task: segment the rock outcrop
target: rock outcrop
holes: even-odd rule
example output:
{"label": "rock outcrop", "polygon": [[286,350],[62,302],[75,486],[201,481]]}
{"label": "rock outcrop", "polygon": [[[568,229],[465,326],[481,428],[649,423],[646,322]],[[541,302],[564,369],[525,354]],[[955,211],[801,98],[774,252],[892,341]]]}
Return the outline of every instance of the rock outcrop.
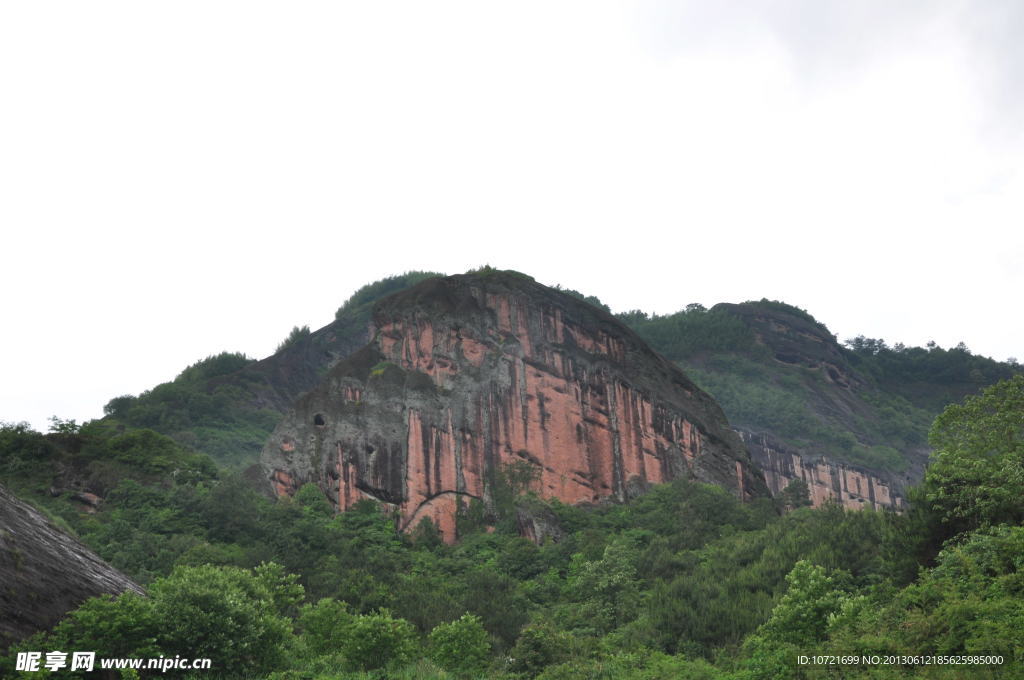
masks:
{"label": "rock outcrop", "polygon": [[848,509],[901,509],[905,507],[901,487],[894,488],[891,481],[860,467],[832,461],[823,456],[815,459],[806,459],[797,452],[789,451],[766,435],[738,430],[753,460],[763,471],[768,488],[773,496],[778,496],[792,481],[803,480],[808,486],[809,500],[815,508],[829,502],[838,503]]}
{"label": "rock outcrop", "polygon": [[744,499],[768,494],[764,480],[714,401],[610,314],[513,272],[488,272],[431,280],[379,302],[374,311],[369,344],[334,366],[320,385],[299,399],[268,440],[260,460],[276,495],[290,494],[306,483],[316,483],[341,511],[364,498],[376,498],[398,514],[400,527],[410,528],[429,517],[449,541],[456,537],[456,514],[472,498],[491,506],[499,479],[509,468],[526,472],[535,493],[570,503],[589,503],[611,498],[622,501],[657,483],[683,476],[723,486]]}
{"label": "rock outcrop", "polygon": [[57,528],[36,509],[20,500],[0,484],[0,650],[38,631],[50,628],[69,611],[91,597],[106,593],[117,594],[127,590],[143,593],[140,587],[101,559],[80,542]]}

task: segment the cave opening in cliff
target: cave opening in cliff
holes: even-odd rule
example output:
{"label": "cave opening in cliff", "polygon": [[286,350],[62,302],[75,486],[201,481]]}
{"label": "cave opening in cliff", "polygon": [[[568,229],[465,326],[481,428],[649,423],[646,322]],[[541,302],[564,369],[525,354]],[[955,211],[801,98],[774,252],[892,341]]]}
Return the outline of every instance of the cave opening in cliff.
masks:
{"label": "cave opening in cliff", "polygon": [[314,415],[314,425],[321,427],[325,426],[326,423],[323,415],[319,413]]}

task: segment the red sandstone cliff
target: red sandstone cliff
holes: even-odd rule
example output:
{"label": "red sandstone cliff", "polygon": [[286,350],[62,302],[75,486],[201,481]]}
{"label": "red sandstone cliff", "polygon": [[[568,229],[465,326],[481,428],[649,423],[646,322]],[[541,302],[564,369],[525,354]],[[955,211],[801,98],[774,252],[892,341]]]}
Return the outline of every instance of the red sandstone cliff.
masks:
{"label": "red sandstone cliff", "polygon": [[905,502],[891,482],[860,467],[833,461],[821,456],[815,459],[808,459],[796,452],[788,450],[763,433],[758,434],[737,430],[746,444],[752,458],[763,471],[770,494],[777,497],[792,481],[801,480],[807,483],[810,501],[813,507],[819,507],[830,502],[835,502],[848,509],[904,509]]}
{"label": "red sandstone cliff", "polygon": [[609,497],[622,500],[642,492],[647,485],[685,476],[726,487],[743,498],[768,494],[763,479],[717,405],[675,366],[652,351],[637,336],[601,310],[514,273],[498,272],[434,279],[385,300],[376,306],[369,345],[334,367],[322,383],[299,400],[271,436],[262,454],[262,465],[277,495],[290,494],[304,483],[315,482],[341,510],[366,497],[382,501],[397,513],[403,530],[429,517],[449,541],[455,538],[455,518],[459,505],[474,497],[491,504],[496,477],[508,464],[521,463],[534,469],[533,491],[569,503],[593,502]]}

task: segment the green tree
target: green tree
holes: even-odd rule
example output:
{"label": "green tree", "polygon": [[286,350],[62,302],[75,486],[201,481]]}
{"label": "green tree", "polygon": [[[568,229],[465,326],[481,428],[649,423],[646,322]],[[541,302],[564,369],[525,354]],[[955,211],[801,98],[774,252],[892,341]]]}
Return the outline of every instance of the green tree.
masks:
{"label": "green tree", "polygon": [[307,338],[311,335],[310,327],[307,325],[302,326],[294,326],[290,333],[277,347],[276,352],[280,352],[285,349],[294,345]]}
{"label": "green tree", "polygon": [[376,669],[401,667],[411,661],[416,651],[416,635],[413,626],[403,619],[395,619],[388,610],[383,609],[371,614],[358,616],[352,620],[341,648],[341,652],[348,667],[353,670],[367,671]]}
{"label": "green tree", "polygon": [[788,590],[773,610],[768,620],[743,643],[745,656],[743,667],[748,678],[769,680],[797,677],[796,656],[820,645],[826,636],[830,616],[838,612],[843,601],[843,594],[822,567],[800,559],[786,577]]}
{"label": "green tree", "polygon": [[569,589],[580,602],[580,614],[601,632],[608,632],[634,618],[638,612],[640,601],[640,583],[636,574],[637,549],[633,542],[625,538],[619,538],[606,547],[600,560],[588,561],[580,554],[575,555],[570,566]]}
{"label": "green tree", "polygon": [[302,640],[314,656],[323,656],[341,653],[354,618],[347,604],[330,598],[324,598],[316,603],[303,606],[299,615],[298,622],[302,630]]}
{"label": "green tree", "polygon": [[827,626],[828,616],[837,611],[842,600],[842,593],[836,586],[832,578],[825,573],[825,568],[800,559],[786,577],[788,588],[785,594],[773,610],[767,622],[758,630],[758,634],[770,642],[779,642],[810,646],[822,639]]}
{"label": "green tree", "polygon": [[271,568],[257,574],[233,567],[178,567],[169,578],[155,580],[150,590],[153,600],[153,610],[159,622],[159,643],[167,656],[205,657],[215,660],[219,673],[225,677],[250,675],[272,671],[282,666],[286,660],[285,649],[291,638],[291,621],[280,614],[281,607],[293,602],[297,592],[293,584],[285,582],[284,593],[278,590],[281,584],[278,570]]}
{"label": "green tree", "polygon": [[[98,657],[164,657],[210,658],[220,678],[244,678],[267,673],[282,667],[286,661],[286,651],[292,638],[292,622],[280,613],[280,608],[293,606],[296,598],[302,596],[301,589],[275,565],[268,565],[253,572],[232,567],[205,566],[177,568],[169,577],[158,579],[151,585],[149,599],[129,591],[114,599],[107,595],[90,599],[70,614],[50,633],[25,641],[36,649],[73,649],[95,651]],[[172,670],[166,677],[178,677]]]}
{"label": "green tree", "polygon": [[935,451],[932,462],[926,473],[925,495],[932,508],[951,529],[951,533],[1004,523],[1019,524],[1024,520],[1024,505],[1020,500],[1024,495],[1024,375],[1018,375],[990,386],[980,394],[946,408],[936,420],[928,438]]}
{"label": "green tree", "polygon": [[810,492],[807,483],[802,479],[793,479],[781,492],[780,497],[786,508],[790,510],[811,505]]}
{"label": "green tree", "polygon": [[570,636],[547,623],[537,623],[529,626],[524,629],[510,652],[512,670],[533,678],[548,666],[564,662],[569,656]]}
{"label": "green tree", "polygon": [[130,590],[115,598],[108,595],[91,598],[67,616],[46,636],[45,643],[31,639],[24,645],[26,649],[32,649],[29,645],[36,645],[34,649],[75,649],[95,651],[98,657],[157,657],[165,652],[158,642],[160,623],[152,601]]}
{"label": "green tree", "polygon": [[51,424],[48,430],[52,433],[68,435],[72,435],[76,434],[80,431],[81,427],[74,419],[62,419],[56,416],[51,416],[49,420]]}
{"label": "green tree", "polygon": [[446,670],[461,676],[469,676],[483,671],[487,664],[490,651],[489,637],[479,617],[469,614],[465,614],[455,621],[441,624],[434,628],[429,635],[429,652],[432,659]]}

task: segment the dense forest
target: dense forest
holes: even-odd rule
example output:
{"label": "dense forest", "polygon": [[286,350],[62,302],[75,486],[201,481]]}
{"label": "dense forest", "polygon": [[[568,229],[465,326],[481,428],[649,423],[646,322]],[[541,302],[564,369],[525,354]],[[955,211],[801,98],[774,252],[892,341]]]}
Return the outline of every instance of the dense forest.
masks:
{"label": "dense forest", "polygon": [[[216,659],[217,677],[316,678],[755,678],[814,677],[814,669],[796,664],[800,654],[1001,656],[1001,666],[844,666],[844,677],[1019,677],[1024,635],[1024,505],[1024,377],[1017,376],[945,410],[930,430],[935,459],[906,514],[804,508],[800,498],[743,504],[719,488],[683,481],[657,487],[630,504],[576,508],[523,493],[521,471],[509,470],[497,499],[494,532],[484,531],[483,508],[471,506],[460,520],[461,542],[445,546],[428,520],[405,536],[370,501],[336,516],[317,488],[305,486],[294,498],[268,501],[241,479],[158,433],[56,421],[48,435],[12,424],[0,430],[0,480],[39,505],[115,565],[147,586],[150,598],[128,594],[89,600],[53,630],[16,645],[2,662],[5,676],[14,676],[13,657],[18,650],[93,649],[105,656],[190,656]],[[103,509],[93,515],[80,512],[70,494],[54,497],[48,491],[53,469],[94,478],[109,487]],[[518,536],[517,516],[543,515],[562,530],[562,539],[537,545]]]}
{"label": "dense forest", "polygon": [[[958,348],[908,348],[862,337],[850,340],[827,361],[858,380],[854,415],[828,419],[819,407],[835,386],[818,370],[784,361],[752,332],[751,315],[780,317],[801,333],[835,338],[807,312],[775,301],[706,308],[696,304],[668,317],[630,312],[617,317],[714,394],[733,422],[769,429],[813,450],[877,469],[902,469],[909,448],[932,448],[931,463],[903,513],[809,506],[806,486],[795,484],[779,497],[744,503],[720,488],[684,479],[660,486],[629,502],[571,506],[530,493],[530,467],[509,466],[500,477],[491,506],[471,502],[458,516],[458,543],[446,545],[428,519],[406,534],[371,500],[338,515],[317,487],[308,484],[290,498],[270,499],[256,491],[239,452],[259,447],[281,415],[268,397],[268,371],[243,354],[221,353],[188,367],[173,381],[142,394],[111,399],[103,419],[82,424],[55,419],[46,434],[19,423],[0,425],[0,482],[146,588],[148,595],[91,598],[54,628],[17,644],[0,657],[0,677],[51,677],[50,671],[18,673],[13,664],[18,651],[95,650],[100,657],[209,657],[216,667],[187,677],[293,680],[420,679],[591,680],[746,679],[835,677],[1024,678],[1024,379],[1015,363],[1001,364]],[[434,275],[414,271],[366,286],[338,309],[334,334],[365,326],[375,300]],[[285,356],[323,355],[324,334],[297,326],[278,349]],[[839,669],[797,662],[801,655],[896,657],[896,663],[847,663]],[[520,536],[525,522],[540,522],[551,529],[539,545]],[[81,489],[103,496],[102,504],[89,504]],[[914,663],[916,655],[945,661]],[[993,655],[1002,663],[972,663]]]}

